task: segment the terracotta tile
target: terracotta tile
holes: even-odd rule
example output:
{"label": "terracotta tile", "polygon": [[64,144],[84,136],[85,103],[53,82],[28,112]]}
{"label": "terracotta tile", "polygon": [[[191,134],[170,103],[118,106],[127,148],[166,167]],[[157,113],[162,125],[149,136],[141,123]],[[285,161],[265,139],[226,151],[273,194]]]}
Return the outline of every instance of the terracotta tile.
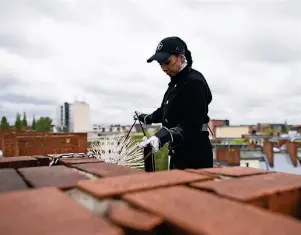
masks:
{"label": "terracotta tile", "polygon": [[104,162],[100,160],[95,158],[63,158],[59,160],[62,164],[68,165],[77,164],[94,163],[99,163]]}
{"label": "terracotta tile", "polygon": [[45,166],[46,167],[37,167],[27,168],[17,169],[31,185],[36,188],[40,187],[44,187],[53,186],[63,188],[69,188],[77,184],[78,181],[87,179],[89,178],[85,176],[80,174],[72,169],[65,166],[53,166],[49,167]]}
{"label": "terracotta tile", "polygon": [[143,190],[159,187],[175,185],[186,184],[190,182],[206,180],[211,180],[211,177],[200,174],[196,174],[183,171],[179,170],[174,170],[170,171],[164,171],[152,172],[143,174],[123,175],[125,176],[103,178],[93,181],[89,181],[79,182],[77,187],[87,192],[91,193],[97,197],[101,198],[110,196],[119,195],[127,192]]}
{"label": "terracotta tile", "polygon": [[88,209],[95,214],[99,215],[104,216],[115,224],[117,224],[125,229],[127,233],[131,233],[135,232],[139,234],[143,233],[152,232],[158,229],[163,222],[163,219],[160,217],[131,207],[125,202],[120,200],[110,199],[98,199],[89,194],[77,189],[72,189],[64,192],[68,195],[74,200]]}
{"label": "terracotta tile", "polygon": [[49,166],[50,161],[48,156],[44,155],[34,155],[36,156],[31,156],[34,158],[38,160],[39,164],[39,166]]}
{"label": "terracotta tile", "polygon": [[36,166],[38,165],[38,161],[34,158],[29,156],[21,156],[19,157],[8,157],[0,158],[0,168],[14,168],[31,167]]}
{"label": "terracotta tile", "polygon": [[172,225],[182,230],[182,234],[222,235],[240,235],[244,234],[255,235],[282,235],[286,234],[295,235],[299,235],[301,230],[301,223],[293,218],[284,216],[279,214],[273,214],[261,209],[218,197],[206,192],[202,192],[185,186],[174,186],[176,187],[165,188],[127,194],[121,197],[134,205],[161,216]]}
{"label": "terracotta tile", "polygon": [[234,177],[240,177],[254,175],[271,173],[271,171],[269,171],[253,168],[249,167],[245,167],[235,166],[234,167],[230,167],[214,168],[208,168],[197,170],[196,171],[208,173],[216,175],[220,175]]}
{"label": "terracotta tile", "polygon": [[102,217],[94,215],[84,207],[78,204],[62,192],[54,188],[44,188],[42,189],[34,189],[20,192],[13,192],[4,194],[0,194],[0,204],[1,212],[0,228],[1,234],[18,235],[22,234],[39,235],[64,234],[65,235],[101,235],[105,234],[112,235],[120,235],[124,233],[117,227],[104,220]]}
{"label": "terracotta tile", "polygon": [[26,184],[23,180],[21,176],[19,175],[15,169],[0,169],[0,192],[6,192],[18,190],[23,190],[28,188]]}
{"label": "terracotta tile", "polygon": [[82,205],[88,209],[95,214],[103,216],[105,215],[109,207],[109,204],[112,199],[108,199],[100,200],[95,197],[92,195],[82,191],[76,188],[71,188],[73,189],[66,190],[63,192],[67,194],[66,195],[70,196],[73,200]]}
{"label": "terracotta tile", "polygon": [[93,174],[80,170],[71,166],[69,166],[73,171],[85,176],[91,180],[94,180],[99,178],[101,178]]}
{"label": "terracotta tile", "polygon": [[258,206],[263,207],[275,212],[279,212],[292,215],[297,217],[301,216],[301,175],[288,174],[282,173],[272,173],[268,174],[257,175],[224,181],[200,182],[192,183],[191,186],[196,188],[209,190],[221,196],[244,202],[247,202]]}
{"label": "terracotta tile", "polygon": [[113,201],[109,203],[108,218],[114,222],[115,223],[123,227],[138,231],[148,231],[150,232],[163,223],[163,218],[159,216],[151,214],[147,212],[137,209],[131,207],[125,203],[121,201]]}
{"label": "terracotta tile", "polygon": [[47,154],[47,156],[52,158],[58,156],[60,154]]}
{"label": "terracotta tile", "polygon": [[221,168],[223,166],[216,164],[214,164],[213,167],[216,168]]}
{"label": "terracotta tile", "polygon": [[206,175],[212,177],[216,177],[216,175],[211,173],[209,173],[205,171],[203,171],[199,169],[186,169],[184,170],[191,173],[200,174]]}
{"label": "terracotta tile", "polygon": [[115,164],[103,162],[101,163],[97,163],[77,164],[71,166],[75,167],[81,170],[103,177],[108,177],[125,175],[138,174],[147,174],[146,172],[132,168]]}

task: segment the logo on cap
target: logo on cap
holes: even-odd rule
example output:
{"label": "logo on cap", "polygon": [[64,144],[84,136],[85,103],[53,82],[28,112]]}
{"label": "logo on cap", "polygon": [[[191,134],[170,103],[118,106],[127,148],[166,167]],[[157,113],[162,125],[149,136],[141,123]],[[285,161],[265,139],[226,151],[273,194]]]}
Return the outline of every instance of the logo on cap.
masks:
{"label": "logo on cap", "polygon": [[162,42],[160,42],[157,47],[157,51],[161,50],[163,46]]}

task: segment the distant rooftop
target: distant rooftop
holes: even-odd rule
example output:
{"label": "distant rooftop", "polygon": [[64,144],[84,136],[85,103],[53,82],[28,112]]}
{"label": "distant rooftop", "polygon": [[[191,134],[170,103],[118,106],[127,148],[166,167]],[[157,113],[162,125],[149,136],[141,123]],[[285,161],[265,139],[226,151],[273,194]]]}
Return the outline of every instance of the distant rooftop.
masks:
{"label": "distant rooftop", "polygon": [[227,126],[219,126],[215,128],[225,128],[238,127],[250,127],[253,125],[231,125]]}

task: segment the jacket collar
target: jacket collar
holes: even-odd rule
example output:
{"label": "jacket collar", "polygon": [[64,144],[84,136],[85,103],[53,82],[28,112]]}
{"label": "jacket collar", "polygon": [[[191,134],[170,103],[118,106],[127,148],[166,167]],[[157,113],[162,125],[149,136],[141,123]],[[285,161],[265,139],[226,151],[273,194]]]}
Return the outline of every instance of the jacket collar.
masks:
{"label": "jacket collar", "polygon": [[168,85],[172,85],[180,83],[185,81],[186,80],[188,75],[191,70],[191,67],[190,66],[186,66],[186,67],[179,72],[179,73],[174,76],[170,77],[170,81]]}

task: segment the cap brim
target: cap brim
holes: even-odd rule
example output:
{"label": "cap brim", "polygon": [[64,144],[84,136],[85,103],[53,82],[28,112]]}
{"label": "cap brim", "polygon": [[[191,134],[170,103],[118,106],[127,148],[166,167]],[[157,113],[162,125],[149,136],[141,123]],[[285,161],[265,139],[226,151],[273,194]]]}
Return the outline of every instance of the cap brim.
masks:
{"label": "cap brim", "polygon": [[166,52],[158,52],[156,53],[146,61],[149,63],[155,60],[158,61],[163,61],[167,60],[170,56],[170,54]]}

